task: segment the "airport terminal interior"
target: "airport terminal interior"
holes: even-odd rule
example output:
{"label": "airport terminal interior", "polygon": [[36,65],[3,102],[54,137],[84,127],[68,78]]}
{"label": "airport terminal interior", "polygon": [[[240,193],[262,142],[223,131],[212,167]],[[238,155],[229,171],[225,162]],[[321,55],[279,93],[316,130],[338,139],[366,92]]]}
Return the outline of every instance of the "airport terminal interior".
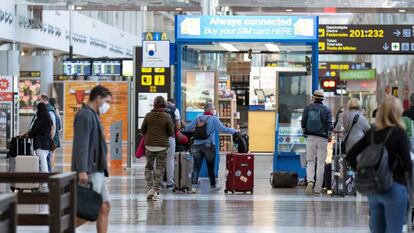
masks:
{"label": "airport terminal interior", "polygon": [[[182,232],[201,233],[208,232],[345,233],[382,232],[387,233],[414,232],[412,210],[408,207],[400,221],[384,213],[384,231],[375,231],[376,212],[372,208],[372,199],[356,187],[358,173],[351,168],[341,144],[348,136],[361,117],[367,129],[376,126],[376,114],[385,114],[381,107],[384,100],[391,98],[401,104],[408,140],[414,141],[414,1],[406,0],[168,0],[0,0],[0,233],[82,232]],[[351,111],[355,103],[360,117],[350,119],[352,126],[347,130],[341,117]],[[323,110],[309,110],[308,105],[321,100],[329,113],[329,122]],[[161,180],[161,188],[148,186],[148,179]],[[323,135],[309,133],[316,124],[327,124],[316,129]],[[83,172],[92,186],[81,185]],[[310,149],[313,140],[320,140],[317,149]],[[160,112],[162,116],[155,121],[149,119]],[[198,165],[201,154],[207,159]],[[411,189],[407,183],[404,188],[410,194]],[[155,166],[149,161],[152,157],[156,158]],[[414,146],[410,154],[414,160]],[[41,131],[47,135],[36,136]]]}

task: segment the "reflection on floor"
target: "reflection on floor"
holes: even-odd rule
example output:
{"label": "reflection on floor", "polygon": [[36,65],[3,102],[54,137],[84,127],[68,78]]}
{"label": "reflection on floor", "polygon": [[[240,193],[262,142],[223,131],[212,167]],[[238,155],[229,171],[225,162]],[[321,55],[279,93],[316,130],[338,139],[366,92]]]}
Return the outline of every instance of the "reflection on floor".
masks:
{"label": "reflection on floor", "polygon": [[[206,188],[199,194],[178,194],[163,192],[162,201],[156,202],[148,202],[144,194],[145,190],[144,171],[145,160],[134,160],[132,170],[119,169],[111,168],[111,176],[109,181],[112,203],[109,232],[124,232],[128,233],[137,232],[181,232],[207,233],[218,232],[316,232],[321,233],[342,232],[351,233],[368,232],[368,209],[366,201],[357,202],[355,197],[305,196],[302,188],[294,189],[272,189],[269,183],[269,177],[272,167],[272,156],[258,155],[255,161],[255,195],[232,194],[226,195],[222,192],[213,194],[209,193],[207,180],[202,180],[202,186]],[[55,168],[56,171],[70,171],[71,149],[69,145],[57,152]],[[48,232],[47,227],[19,227],[18,232],[26,233]],[[96,227],[92,222],[78,228],[77,232],[85,233],[94,232]],[[225,158],[221,157],[220,183],[223,184]],[[6,161],[3,157],[0,161],[0,169],[5,172],[6,166]],[[0,191],[4,191],[6,187],[1,187]]]}

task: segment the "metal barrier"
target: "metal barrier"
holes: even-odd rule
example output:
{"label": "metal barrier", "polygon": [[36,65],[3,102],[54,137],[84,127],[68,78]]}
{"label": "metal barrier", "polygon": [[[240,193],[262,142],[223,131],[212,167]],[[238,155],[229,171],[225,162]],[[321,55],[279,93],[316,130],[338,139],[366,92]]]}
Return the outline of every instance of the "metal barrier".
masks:
{"label": "metal barrier", "polygon": [[16,233],[17,213],[17,195],[9,193],[3,193],[5,194],[0,194],[0,233]]}
{"label": "metal barrier", "polygon": [[0,183],[29,183],[36,182],[43,183],[48,182],[49,193],[25,192],[21,192],[17,193],[18,204],[49,204],[49,214],[43,214],[39,213],[33,214],[18,214],[17,223],[19,225],[49,225],[49,233],[70,232],[70,233],[75,232],[76,224],[76,189],[77,177],[75,172],[67,173],[8,173],[2,172],[0,175]]}

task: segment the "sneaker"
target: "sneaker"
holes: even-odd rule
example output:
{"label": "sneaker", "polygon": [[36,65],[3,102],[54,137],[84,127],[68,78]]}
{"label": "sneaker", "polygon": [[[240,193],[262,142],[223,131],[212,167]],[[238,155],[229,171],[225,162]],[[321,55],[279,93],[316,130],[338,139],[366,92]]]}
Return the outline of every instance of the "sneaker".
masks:
{"label": "sneaker", "polygon": [[222,188],[220,186],[216,187],[218,186],[211,186],[211,187],[210,191],[213,192],[219,192]]}
{"label": "sneaker", "polygon": [[192,186],[191,192],[194,194],[198,193],[199,192],[199,188],[196,186]]}
{"label": "sneaker", "polygon": [[313,185],[314,187],[314,182],[309,182],[306,188],[305,193],[307,195],[313,195],[314,193],[314,189]]}
{"label": "sneaker", "polygon": [[151,200],[156,201],[162,200],[161,199],[161,198],[159,194],[160,193],[154,193],[154,195],[153,195]]}
{"label": "sneaker", "polygon": [[147,193],[147,200],[151,200],[156,193],[155,192],[153,189],[150,189]]}

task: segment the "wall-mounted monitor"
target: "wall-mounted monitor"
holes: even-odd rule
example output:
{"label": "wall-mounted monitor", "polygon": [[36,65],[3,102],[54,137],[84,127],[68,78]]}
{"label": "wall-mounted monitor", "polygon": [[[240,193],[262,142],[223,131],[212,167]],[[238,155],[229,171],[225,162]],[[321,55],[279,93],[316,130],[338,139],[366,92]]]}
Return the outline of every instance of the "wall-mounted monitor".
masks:
{"label": "wall-mounted monitor", "polygon": [[65,60],[67,61],[63,61],[63,74],[66,75],[71,76],[75,75],[82,76],[90,76],[91,74],[91,61],[87,60]]}
{"label": "wall-mounted monitor", "polygon": [[94,60],[92,66],[92,75],[97,76],[120,76],[121,74],[121,61],[119,60]]}
{"label": "wall-mounted monitor", "polygon": [[133,60],[123,60],[122,63],[122,76],[127,77],[132,77],[133,75]]}

